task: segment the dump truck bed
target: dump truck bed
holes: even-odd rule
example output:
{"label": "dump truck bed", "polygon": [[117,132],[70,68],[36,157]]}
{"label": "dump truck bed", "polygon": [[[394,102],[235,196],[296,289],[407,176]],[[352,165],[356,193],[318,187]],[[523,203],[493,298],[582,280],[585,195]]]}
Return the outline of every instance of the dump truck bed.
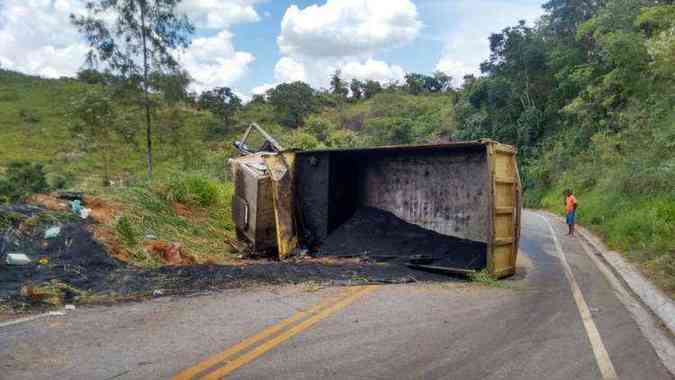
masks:
{"label": "dump truck bed", "polygon": [[[360,149],[320,150],[297,152],[294,158],[294,190],[298,217],[297,223],[300,242],[315,249],[319,255],[325,254],[349,256],[357,255],[361,245],[364,256],[401,256],[404,252],[412,256],[421,255],[433,257],[433,265],[462,270],[487,270],[499,277],[514,273],[518,238],[520,207],[520,187],[515,159],[515,149],[489,140],[446,144],[394,146]],[[402,223],[418,228],[419,234],[411,238],[404,236],[412,230],[402,227],[391,219],[359,223],[352,220],[368,209],[380,210],[390,214]],[[414,242],[418,241],[417,248],[406,247]],[[345,227],[351,227],[352,233],[344,233]],[[389,237],[380,231],[388,230]],[[343,246],[342,252],[334,247]],[[390,249],[389,255],[382,250]]]}

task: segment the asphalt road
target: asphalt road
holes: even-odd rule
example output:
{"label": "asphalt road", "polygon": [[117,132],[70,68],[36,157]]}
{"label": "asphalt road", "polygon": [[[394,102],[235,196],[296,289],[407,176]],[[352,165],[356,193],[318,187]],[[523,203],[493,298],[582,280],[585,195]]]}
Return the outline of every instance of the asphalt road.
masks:
{"label": "asphalt road", "polygon": [[0,379],[160,379],[227,376],[236,379],[483,379],[673,379],[618,296],[575,237],[564,237],[565,226],[556,220],[550,220],[557,239],[552,238],[551,229],[541,216],[527,211],[524,221],[517,275],[500,288],[456,281],[377,286],[317,288],[312,284],[227,291],[188,298],[161,298],[142,303],[82,308],[61,317],[51,317],[0,328]]}

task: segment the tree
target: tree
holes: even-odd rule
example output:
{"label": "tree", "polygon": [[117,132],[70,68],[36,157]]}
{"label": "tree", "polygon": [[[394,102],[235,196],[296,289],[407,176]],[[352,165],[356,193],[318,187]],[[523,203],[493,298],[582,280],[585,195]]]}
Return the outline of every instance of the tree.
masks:
{"label": "tree", "polygon": [[425,76],[421,74],[415,73],[407,73],[404,78],[405,78],[405,88],[408,93],[412,95],[417,95],[421,94],[424,90],[425,86]]}
{"label": "tree", "polygon": [[200,96],[198,102],[200,108],[208,110],[221,119],[224,130],[229,126],[233,116],[241,107],[242,105],[241,99],[228,87],[220,87],[204,92]]}
{"label": "tree", "polygon": [[363,89],[363,95],[365,99],[369,99],[371,98],[382,91],[382,86],[378,81],[372,80],[367,80]]}
{"label": "tree", "polygon": [[113,133],[115,129],[117,115],[110,95],[100,86],[89,87],[83,94],[76,98],[71,102],[69,111],[71,123],[70,128],[71,133],[76,137],[80,137],[87,141],[89,149],[100,153],[104,166],[104,185],[109,185],[110,181],[110,165]]}
{"label": "tree", "polygon": [[336,70],[332,76],[330,84],[331,84],[331,90],[333,94],[337,96],[342,98],[346,98],[349,92],[347,85],[345,81],[341,79],[340,74],[341,76],[341,70]]}
{"label": "tree", "polygon": [[283,83],[272,89],[268,90],[267,95],[268,101],[274,108],[277,115],[277,119],[280,124],[289,128],[303,127],[305,118],[316,109],[316,95],[314,90],[304,82],[297,81],[290,83]]}
{"label": "tree", "polygon": [[147,162],[148,177],[152,177],[153,166],[151,104],[149,91],[151,87],[150,76],[151,72],[175,72],[179,65],[170,53],[173,49],[188,48],[194,28],[187,16],[177,16],[176,7],[180,0],[92,0],[86,2],[85,7],[87,11],[86,15],[71,14],[71,21],[85,37],[90,47],[86,62],[93,68],[101,60],[113,71],[139,84],[143,94],[141,102],[145,112]]}
{"label": "tree", "polygon": [[361,81],[355,78],[350,82],[350,88],[352,95],[352,99],[355,100],[359,100],[363,97],[365,84]]}
{"label": "tree", "polygon": [[169,73],[157,72],[153,72],[150,77],[151,87],[154,90],[160,92],[164,101],[169,105],[173,105],[180,102],[189,102],[189,96],[188,87],[192,81],[192,79],[187,71],[183,70],[175,70]]}

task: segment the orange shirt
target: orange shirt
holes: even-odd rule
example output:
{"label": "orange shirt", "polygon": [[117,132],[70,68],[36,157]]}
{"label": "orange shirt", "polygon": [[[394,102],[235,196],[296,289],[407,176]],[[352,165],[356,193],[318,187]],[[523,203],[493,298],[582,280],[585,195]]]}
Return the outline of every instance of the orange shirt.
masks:
{"label": "orange shirt", "polygon": [[574,211],[574,205],[576,204],[576,200],[574,196],[573,195],[569,195],[566,199],[566,212],[568,213],[572,211]]}

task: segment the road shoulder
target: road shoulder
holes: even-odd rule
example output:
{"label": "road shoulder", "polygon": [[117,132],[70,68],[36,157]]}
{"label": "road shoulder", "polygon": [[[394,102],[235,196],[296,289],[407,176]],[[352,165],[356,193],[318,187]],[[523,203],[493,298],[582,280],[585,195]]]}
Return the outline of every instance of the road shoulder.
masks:
{"label": "road shoulder", "polygon": [[[675,303],[660,290],[645,278],[635,266],[628,262],[620,253],[608,250],[602,241],[582,226],[577,226],[581,244],[587,254],[613,287],[618,297],[630,313],[670,373],[675,377]],[[560,222],[564,222],[561,217],[546,211],[538,211],[545,217]]]}

